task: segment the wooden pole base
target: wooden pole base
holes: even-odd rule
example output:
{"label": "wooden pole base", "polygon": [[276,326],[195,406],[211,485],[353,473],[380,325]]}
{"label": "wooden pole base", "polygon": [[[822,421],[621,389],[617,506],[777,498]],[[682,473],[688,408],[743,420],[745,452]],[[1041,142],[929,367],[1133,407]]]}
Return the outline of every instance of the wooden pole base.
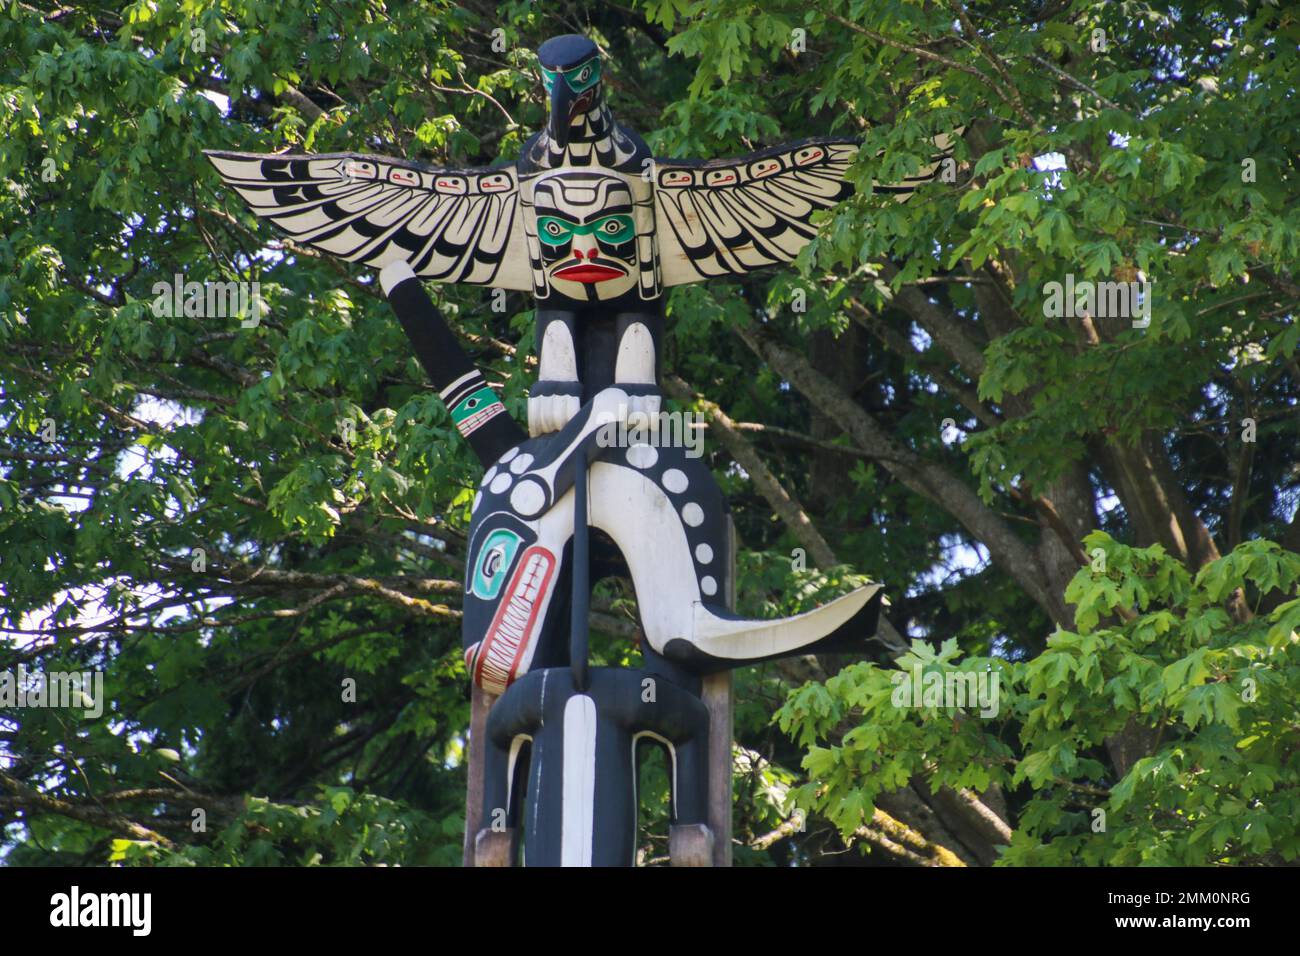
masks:
{"label": "wooden pole base", "polygon": [[496,831],[489,828],[478,830],[474,843],[474,866],[479,867],[512,867],[515,855],[515,829],[508,829]]}
{"label": "wooden pole base", "polygon": [[471,719],[467,744],[468,776],[466,799],[466,824],[463,845],[463,866],[472,867],[476,865],[476,841],[482,825],[482,804],[484,788],[486,716],[497,697],[474,687],[471,690]]}
{"label": "wooden pole base", "polygon": [[671,825],[669,847],[671,867],[710,867],[714,865],[714,839],[710,828],[703,824]]}
{"label": "wooden pole base", "polygon": [[708,748],[709,776],[708,821],[713,845],[712,866],[731,867],[732,756],[733,718],[732,673],[724,672],[705,677],[703,681],[703,699],[708,709],[710,722]]}

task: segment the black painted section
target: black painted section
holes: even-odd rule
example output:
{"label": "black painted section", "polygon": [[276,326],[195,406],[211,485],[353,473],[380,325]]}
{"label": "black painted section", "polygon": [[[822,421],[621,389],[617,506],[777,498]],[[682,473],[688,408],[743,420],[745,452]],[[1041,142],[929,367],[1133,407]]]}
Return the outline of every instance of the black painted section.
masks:
{"label": "black painted section", "polygon": [[[585,694],[593,700],[597,718],[592,866],[631,866],[636,848],[637,805],[634,743],[638,733],[650,732],[672,743],[676,758],[673,823],[680,825],[707,822],[707,780],[708,712],[700,698],[660,675],[637,669],[593,668]],[[483,820],[490,827],[494,819],[524,830],[524,855],[528,866],[560,866],[562,858],[565,739],[565,709],[578,694],[569,668],[536,669],[514,683],[492,708],[487,722],[486,779]],[[509,757],[512,741],[523,736],[532,737],[526,782],[516,764],[513,794],[509,793]]]}
{"label": "black painted section", "polygon": [[[447,324],[441,313],[432,302],[418,279],[413,277],[399,283],[391,290],[388,299],[406,334],[418,359],[435,387],[441,390],[464,375],[478,371]],[[489,466],[526,437],[526,432],[506,413],[497,415],[483,424],[468,436],[467,441],[485,468]]]}

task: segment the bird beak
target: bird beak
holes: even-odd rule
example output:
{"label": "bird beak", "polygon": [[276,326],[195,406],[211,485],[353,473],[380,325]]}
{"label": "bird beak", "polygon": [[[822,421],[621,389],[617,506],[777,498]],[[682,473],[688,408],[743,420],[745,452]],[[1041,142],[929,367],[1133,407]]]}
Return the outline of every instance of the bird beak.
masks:
{"label": "bird beak", "polygon": [[551,93],[549,125],[549,137],[561,149],[567,148],[572,120],[571,111],[576,97],[562,76],[556,76]]}

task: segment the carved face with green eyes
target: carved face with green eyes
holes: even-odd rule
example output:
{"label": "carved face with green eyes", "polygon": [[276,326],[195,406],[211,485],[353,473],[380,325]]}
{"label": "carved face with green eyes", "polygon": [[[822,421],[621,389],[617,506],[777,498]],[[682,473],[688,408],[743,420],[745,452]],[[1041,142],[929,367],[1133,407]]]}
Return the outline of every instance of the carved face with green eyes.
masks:
{"label": "carved face with green eyes", "polygon": [[637,284],[637,247],[632,195],[626,183],[615,177],[591,173],[566,172],[541,178],[536,185],[533,200],[540,265],[550,287],[566,297],[582,302],[608,300],[629,291]]}
{"label": "carved face with green eyes", "polygon": [[574,223],[559,215],[541,217],[538,221],[539,238],[542,243],[558,247],[568,245],[576,237],[593,235],[599,240],[604,240],[609,244],[621,244],[632,237],[634,230],[632,215],[622,214],[612,214],[584,224]]}

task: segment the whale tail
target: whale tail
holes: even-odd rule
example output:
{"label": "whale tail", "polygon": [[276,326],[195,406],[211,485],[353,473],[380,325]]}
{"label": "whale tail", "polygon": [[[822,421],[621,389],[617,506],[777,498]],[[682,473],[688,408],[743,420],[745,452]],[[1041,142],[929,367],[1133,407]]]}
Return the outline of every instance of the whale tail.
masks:
{"label": "whale tail", "polygon": [[772,620],[740,618],[717,606],[700,603],[694,605],[692,634],[688,637],[672,637],[664,642],[662,652],[665,657],[683,664],[698,672],[714,671],[802,653],[828,653],[862,650],[876,631],[883,594],[881,585],[868,585],[857,589],[822,606],[800,614]]}

